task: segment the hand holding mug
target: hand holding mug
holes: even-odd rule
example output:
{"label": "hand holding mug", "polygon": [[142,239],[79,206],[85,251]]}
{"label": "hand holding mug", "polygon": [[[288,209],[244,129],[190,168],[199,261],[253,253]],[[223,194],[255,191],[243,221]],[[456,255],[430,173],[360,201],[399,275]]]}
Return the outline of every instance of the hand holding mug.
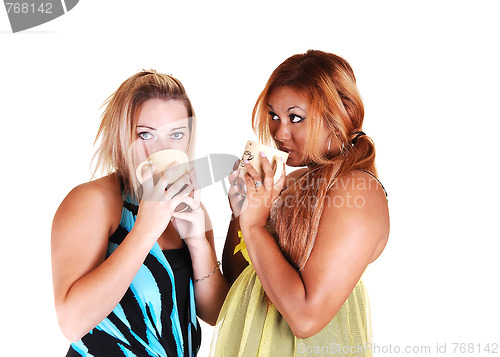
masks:
{"label": "hand holding mug", "polygon": [[189,246],[195,243],[205,237],[206,228],[205,223],[205,213],[201,205],[200,197],[201,195],[201,191],[196,174],[196,170],[192,168],[187,175],[190,177],[192,191],[190,195],[181,197],[181,202],[190,209],[182,211],[174,211],[172,214],[173,220],[172,224],[182,239],[185,239],[186,244]]}
{"label": "hand holding mug", "polygon": [[[286,163],[289,154],[288,153],[262,144],[254,141],[248,140],[239,166],[239,175],[242,179],[247,171],[244,161],[247,160],[252,166],[258,174],[262,175],[264,174],[263,157],[265,157],[270,166],[274,183],[276,183],[280,178],[284,168],[283,163]],[[264,156],[260,155],[264,152]]]}
{"label": "hand holding mug", "polygon": [[[149,170],[144,169],[141,176],[143,179],[139,208],[134,229],[139,230],[149,238],[157,240],[164,231],[170,222],[174,212],[179,205],[185,205],[185,201],[193,191],[193,185],[189,175],[185,174],[173,183],[177,167],[173,167],[162,172],[159,176],[157,182],[152,178],[155,171],[155,166],[150,164]],[[168,185],[169,182],[173,182],[172,184]]]}
{"label": "hand holding mug", "polygon": [[243,178],[239,176],[239,168],[241,160],[237,160],[233,168],[235,170],[230,174],[228,179],[231,186],[229,190],[228,197],[231,209],[233,213],[234,217],[238,217],[241,213],[241,209],[246,197],[246,185]]}
{"label": "hand holding mug", "polygon": [[[136,175],[140,183],[144,185],[145,180],[144,175],[145,171],[149,171],[148,179],[151,176],[153,184],[159,182],[160,176],[168,170],[168,176],[163,175],[168,178],[165,182],[165,189],[168,189],[183,176],[187,174],[190,169],[189,159],[186,153],[182,151],[172,149],[168,149],[155,152],[137,166],[136,171]],[[188,209],[187,204],[181,204],[177,210],[182,211]],[[177,188],[180,190],[181,187]]]}
{"label": "hand holding mug", "polygon": [[273,184],[277,183],[282,177],[284,170],[284,165],[288,157],[288,153],[264,145],[253,141],[248,140],[241,159],[238,163],[238,168],[234,167],[235,171],[230,175],[229,180],[231,187],[229,194],[229,200],[234,216],[237,217],[241,214],[247,193],[247,189],[244,178],[248,170],[248,165],[259,175],[263,176],[266,169],[266,176],[268,180],[272,180]]}
{"label": "hand holding mug", "polygon": [[245,159],[244,163],[246,171],[244,178],[247,189],[247,196],[241,211],[240,224],[242,231],[254,226],[265,227],[268,219],[273,202],[280,194],[286,179],[286,173],[284,168],[285,164],[281,161],[281,175],[277,181],[274,180],[275,174],[272,166],[264,152],[261,152],[262,173],[260,173],[251,165],[249,161]]}

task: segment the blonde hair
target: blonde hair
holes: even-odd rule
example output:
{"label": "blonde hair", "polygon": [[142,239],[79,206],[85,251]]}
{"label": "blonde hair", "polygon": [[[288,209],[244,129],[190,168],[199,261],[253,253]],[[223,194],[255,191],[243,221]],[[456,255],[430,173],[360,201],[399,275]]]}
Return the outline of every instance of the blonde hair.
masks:
{"label": "blonde hair", "polygon": [[[365,134],[353,140],[354,136],[362,127],[364,116],[364,108],[361,97],[357,88],[354,74],[348,62],[336,55],[310,49],[306,54],[297,54],[287,59],[275,69],[259,97],[253,110],[252,125],[260,140],[267,144],[274,143],[269,130],[268,100],[273,90],[287,85],[305,94],[309,102],[305,151],[307,155],[308,165],[312,164],[314,168],[310,170],[293,184],[285,189],[274,203],[270,213],[269,228],[288,259],[299,271],[303,269],[313,248],[325,202],[325,198],[329,190],[340,177],[353,170],[360,169],[366,170],[376,175],[374,142]],[[321,128],[320,121],[330,133],[331,141],[335,140],[341,149],[339,154],[333,157],[321,151],[324,145],[317,145]]]}
{"label": "blonde hair", "polygon": [[120,86],[103,104],[105,108],[101,117],[101,123],[95,141],[102,140],[94,156],[96,163],[94,175],[99,169],[107,173],[116,172],[121,181],[124,192],[131,193],[137,197],[137,182],[135,178],[135,170],[131,148],[133,142],[138,119],[138,115],[143,104],[149,99],[176,100],[181,101],[186,108],[189,121],[190,138],[189,149],[190,151],[194,140],[195,116],[192,105],[181,82],[177,79],[169,75],[158,73],[154,70],[138,72],[123,82]]}

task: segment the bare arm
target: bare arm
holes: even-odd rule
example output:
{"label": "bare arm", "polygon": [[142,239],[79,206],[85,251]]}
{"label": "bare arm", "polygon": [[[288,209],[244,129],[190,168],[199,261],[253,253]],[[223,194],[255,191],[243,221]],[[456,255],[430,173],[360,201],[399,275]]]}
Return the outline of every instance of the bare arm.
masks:
{"label": "bare arm", "polygon": [[235,164],[233,173],[229,177],[229,182],[231,186],[228,196],[229,201],[232,212],[231,220],[228,229],[223,251],[222,262],[224,275],[229,284],[232,285],[237,278],[248,265],[248,263],[243,256],[241,252],[234,253],[234,249],[240,242],[240,237],[237,235],[240,228],[239,218],[242,206],[245,200],[246,194],[245,183],[243,179],[238,176],[238,169],[240,161],[238,160]]}
{"label": "bare arm", "polygon": [[106,195],[93,185],[89,184],[76,188],[68,195],[59,208],[55,216],[52,229],[52,263],[56,311],[61,328],[65,336],[72,342],[77,341],[107,316],[120,301],[155,241],[151,239],[143,239],[141,232],[133,231],[106,261],[105,258],[112,219]]}
{"label": "bare arm", "polygon": [[215,324],[226,295],[229,288],[227,282],[217,266],[217,262],[212,225],[209,216],[200,200],[201,191],[196,176],[196,172],[193,168],[189,173],[194,189],[193,196],[184,198],[183,202],[190,206],[191,210],[188,212],[173,212],[174,222],[174,226],[189,248],[192,263],[194,280],[194,288],[197,311],[197,315],[203,320],[211,325]]}
{"label": "bare arm", "polygon": [[[234,249],[240,242],[240,238],[237,231],[241,230],[239,215],[245,199],[246,190],[243,178],[237,177],[237,170],[229,177],[229,180],[231,187],[229,194],[229,200],[232,210],[236,212],[237,216],[233,213],[231,219],[228,229],[223,252],[223,273],[231,286],[241,273],[248,265],[247,261],[240,252],[234,253]],[[297,177],[304,173],[308,169],[299,169],[289,174],[286,178],[285,185],[289,185],[295,181]],[[239,164],[239,159],[236,163]],[[236,164],[236,169],[239,167]]]}
{"label": "bare arm", "polygon": [[219,313],[229,288],[226,280],[219,269],[216,269],[217,263],[213,232],[208,214],[202,204],[205,215],[205,219],[207,227],[207,231],[205,234],[206,239],[190,243],[190,251],[193,264],[193,273],[194,279],[202,279],[194,283],[195,298],[196,302],[198,316],[210,325],[215,325]]}
{"label": "bare arm", "polygon": [[[77,341],[107,316],[116,306],[122,298],[147,255],[169,222],[171,214],[170,204],[176,199],[143,201],[140,205],[136,223],[131,231],[115,251],[105,260],[109,236],[116,216],[109,191],[116,187],[116,183],[103,185],[94,181],[75,188],[64,200],[56,213],[52,228],[52,262],[55,306],[59,322],[64,335],[72,342]],[[163,187],[154,188],[160,194],[167,195]]]}
{"label": "bare arm", "polygon": [[236,246],[240,243],[240,238],[238,235],[238,231],[240,230],[239,219],[238,217],[234,218],[234,215],[229,225],[224,247],[222,259],[224,275],[231,286],[237,278],[246,267],[248,263],[244,258],[240,251],[234,254],[234,250]]}
{"label": "bare arm", "polygon": [[[338,185],[327,194],[327,199],[330,203],[325,205],[314,247],[307,263],[301,273],[288,263],[274,240],[262,223],[242,221],[242,230],[250,257],[264,289],[273,303],[284,317],[297,337],[302,338],[308,337],[318,332],[331,321],[352,291],[369,263],[378,256],[386,241],[389,227],[387,205],[384,194],[377,184],[360,189],[343,184],[341,178]],[[346,204],[339,207],[332,204],[337,196],[344,197],[359,197],[358,202],[364,201],[365,205],[359,206]],[[252,214],[252,208],[242,214]],[[357,171],[355,175],[367,175]]]}

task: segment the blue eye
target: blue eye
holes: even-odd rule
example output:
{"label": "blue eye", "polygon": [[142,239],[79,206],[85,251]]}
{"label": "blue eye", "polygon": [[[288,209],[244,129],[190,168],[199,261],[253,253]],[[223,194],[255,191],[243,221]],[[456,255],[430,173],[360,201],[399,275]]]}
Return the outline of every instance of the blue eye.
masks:
{"label": "blue eye", "polygon": [[139,138],[141,138],[143,140],[150,140],[154,138],[154,136],[149,132],[142,132],[138,134]]}
{"label": "blue eye", "polygon": [[289,117],[291,122],[293,123],[297,123],[302,122],[305,118],[295,114],[290,114]]}
{"label": "blue eye", "polygon": [[175,140],[181,140],[184,136],[185,134],[182,132],[175,132],[171,134],[171,138]]}

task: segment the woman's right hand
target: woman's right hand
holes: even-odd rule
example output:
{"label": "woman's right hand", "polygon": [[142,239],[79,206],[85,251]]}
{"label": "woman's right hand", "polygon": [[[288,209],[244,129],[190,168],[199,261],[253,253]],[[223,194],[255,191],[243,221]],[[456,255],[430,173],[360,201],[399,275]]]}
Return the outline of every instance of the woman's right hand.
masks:
{"label": "woman's right hand", "polygon": [[240,160],[237,160],[233,168],[234,171],[230,174],[228,179],[231,186],[228,193],[228,197],[231,209],[233,213],[234,217],[239,217],[241,213],[242,207],[245,200],[247,191],[245,182],[243,178],[238,176]]}
{"label": "woman's right hand", "polygon": [[166,189],[167,185],[176,168],[175,166],[170,169],[163,172],[157,183],[155,185],[152,175],[154,167],[149,165],[148,168],[143,170],[142,195],[141,193],[139,208],[134,228],[140,231],[149,238],[157,240],[166,229],[172,217],[172,213],[185,197],[189,195],[193,190],[193,185],[188,174],[184,175]]}

